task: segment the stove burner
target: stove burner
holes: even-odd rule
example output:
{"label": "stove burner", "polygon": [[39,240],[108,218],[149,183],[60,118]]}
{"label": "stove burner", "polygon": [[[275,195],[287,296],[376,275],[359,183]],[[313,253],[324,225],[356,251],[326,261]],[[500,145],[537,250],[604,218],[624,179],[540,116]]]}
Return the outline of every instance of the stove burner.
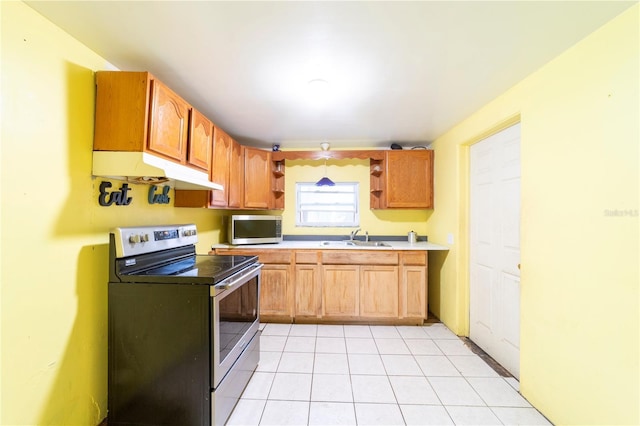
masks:
{"label": "stove burner", "polygon": [[194,252],[197,239],[197,232],[194,224],[186,225],[118,228],[110,235],[110,255],[113,259],[114,269],[109,272],[114,281],[214,285],[258,261],[256,256],[220,256],[198,255]]}

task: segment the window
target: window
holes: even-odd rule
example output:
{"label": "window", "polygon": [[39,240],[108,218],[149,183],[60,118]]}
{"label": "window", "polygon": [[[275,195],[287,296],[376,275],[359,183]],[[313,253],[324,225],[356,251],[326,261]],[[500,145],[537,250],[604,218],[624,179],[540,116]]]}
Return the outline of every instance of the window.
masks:
{"label": "window", "polygon": [[359,225],[359,208],[358,204],[359,184],[355,182],[345,182],[337,183],[333,186],[317,186],[313,183],[305,183],[297,182],[296,187],[296,226],[321,227],[353,227]]}

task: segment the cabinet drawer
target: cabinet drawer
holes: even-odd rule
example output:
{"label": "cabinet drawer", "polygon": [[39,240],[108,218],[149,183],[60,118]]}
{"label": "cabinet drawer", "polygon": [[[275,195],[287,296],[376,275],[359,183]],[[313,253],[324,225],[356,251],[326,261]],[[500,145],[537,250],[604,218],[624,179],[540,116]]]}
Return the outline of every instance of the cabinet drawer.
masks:
{"label": "cabinet drawer", "polygon": [[295,264],[318,264],[318,256],[317,251],[295,251]]}
{"label": "cabinet drawer", "polygon": [[369,251],[336,250],[335,250],[329,250],[325,251],[322,251],[322,264],[333,264],[338,265],[342,264],[349,265],[359,264],[374,265],[398,265],[398,254],[393,252]]}
{"label": "cabinet drawer", "polygon": [[405,265],[426,265],[426,259],[427,253],[423,251],[417,252],[402,252],[402,263]]}
{"label": "cabinet drawer", "polygon": [[274,250],[267,252],[258,252],[259,260],[261,263],[268,264],[287,264],[291,263],[291,251],[285,250]]}
{"label": "cabinet drawer", "polygon": [[221,255],[232,255],[255,256],[259,256],[259,262],[266,264],[289,264],[291,261],[291,251],[287,250],[279,250],[281,249],[267,251],[263,250],[245,249],[234,249],[216,249],[214,254]]}

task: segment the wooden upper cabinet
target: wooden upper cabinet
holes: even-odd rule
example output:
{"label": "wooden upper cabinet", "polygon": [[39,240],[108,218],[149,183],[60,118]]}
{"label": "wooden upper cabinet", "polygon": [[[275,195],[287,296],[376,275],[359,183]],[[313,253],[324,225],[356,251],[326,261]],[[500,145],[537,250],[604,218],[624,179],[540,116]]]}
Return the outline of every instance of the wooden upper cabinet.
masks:
{"label": "wooden upper cabinet", "polygon": [[244,147],[244,199],[243,208],[268,209],[272,207],[272,195],[270,190],[271,180],[271,152],[255,148]]}
{"label": "wooden upper cabinet", "polygon": [[231,208],[242,208],[244,189],[244,166],[243,159],[244,157],[243,148],[239,143],[234,140],[231,140],[230,160],[228,166],[229,174],[228,197],[228,201],[227,206]]}
{"label": "wooden upper cabinet", "polygon": [[96,105],[94,139],[94,150],[103,151],[143,151],[147,149],[149,110],[149,104],[152,76],[147,72],[131,72],[97,71],[96,76]]}
{"label": "wooden upper cabinet", "polygon": [[223,186],[223,190],[203,191],[176,191],[174,204],[178,207],[220,207],[234,209],[267,209],[271,208],[273,198],[269,190],[270,186],[270,152],[258,149],[245,147],[235,141],[221,129],[214,125],[214,140],[210,180]]}
{"label": "wooden upper cabinet", "polygon": [[95,118],[94,151],[128,151],[147,152],[208,173],[211,159],[212,125],[210,121],[164,84],[147,72],[97,71],[96,76],[96,111]]}
{"label": "wooden upper cabinet", "polygon": [[211,167],[213,139],[213,125],[205,116],[192,107],[190,112],[189,139],[189,145],[187,159],[188,164],[209,173]]}
{"label": "wooden upper cabinet", "polygon": [[385,157],[383,198],[384,208],[419,209],[433,209],[433,150],[385,151]]}
{"label": "wooden upper cabinet", "polygon": [[223,189],[210,191],[202,190],[181,191],[175,190],[175,207],[194,207],[205,208],[216,207],[241,209],[243,200],[244,174],[243,147],[217,126],[213,126],[213,143],[212,147],[210,181],[222,185]]}
{"label": "wooden upper cabinet", "polygon": [[211,191],[211,195],[210,206],[226,207],[228,202],[229,180],[229,161],[231,157],[232,140],[230,136],[220,128],[215,125],[214,132],[213,152],[210,179],[211,181],[222,186],[223,190],[217,190]]}
{"label": "wooden upper cabinet", "polygon": [[148,150],[171,158],[181,163],[185,163],[186,161],[188,131],[189,105],[170,89],[166,86],[157,80],[152,80],[151,108],[149,133]]}

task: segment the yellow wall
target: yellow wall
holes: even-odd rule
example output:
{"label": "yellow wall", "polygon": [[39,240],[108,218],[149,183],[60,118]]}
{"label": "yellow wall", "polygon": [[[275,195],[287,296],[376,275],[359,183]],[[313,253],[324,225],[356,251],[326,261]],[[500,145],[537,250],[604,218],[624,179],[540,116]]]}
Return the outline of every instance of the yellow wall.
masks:
{"label": "yellow wall", "polygon": [[[436,141],[435,211],[368,211],[368,193],[363,190],[361,227],[374,235],[404,234],[412,228],[435,242],[445,242],[449,233],[455,237],[450,252],[430,255],[430,305],[444,322],[461,335],[468,331],[467,207],[468,144],[518,118],[522,123],[522,313],[521,389],[525,396],[556,424],[638,424],[639,331],[638,304],[638,215],[607,216],[606,211],[638,212],[639,79],[638,52],[639,6],[635,6],[477,112]],[[198,251],[203,252],[220,239],[220,212],[146,204],[146,187],[133,188],[134,203],[126,207],[99,207],[97,201],[99,180],[90,178],[95,70],[111,68],[107,62],[20,2],[0,2],[2,27],[1,255],[1,385],[0,424],[97,424],[106,414],[106,358],[107,234],[110,227],[154,223],[196,222],[201,233]],[[294,229],[291,185],[298,179],[316,181],[324,172],[323,164],[287,166],[287,203],[285,211],[285,234],[312,234],[312,229]],[[368,189],[368,168],[354,159],[348,166],[329,165],[329,176],[336,180],[356,178]],[[344,229],[333,229],[340,236]]]}
{"label": "yellow wall", "polygon": [[[432,210],[370,210],[370,187],[369,160],[354,160],[327,160],[327,176],[336,182],[358,182],[360,191],[359,203],[360,209],[360,220],[361,236],[367,231],[370,236],[402,236],[413,230],[420,236],[426,236],[426,222]],[[283,218],[283,233],[293,235],[334,235],[347,236],[356,227],[296,227],[295,212],[295,182],[316,182],[325,175],[325,161],[294,160],[286,162],[285,175],[285,208],[282,212]]]}
{"label": "yellow wall", "polygon": [[[555,424],[639,424],[639,361],[639,228],[638,223],[640,119],[639,6],[635,5],[459,124],[435,141],[435,191],[437,207],[429,219],[427,232],[435,240],[445,241],[448,232],[454,235],[454,245],[429,277],[437,300],[430,300],[432,308],[447,325],[460,334],[468,333],[468,145],[518,119],[522,123],[521,134],[521,260],[522,264],[521,323],[521,392]],[[610,215],[617,209],[621,216]]]}
{"label": "yellow wall", "polygon": [[147,186],[134,186],[132,205],[101,207],[97,203],[100,180],[91,178],[94,101],[94,71],[111,68],[107,62],[22,3],[2,1],[1,6],[2,43],[1,240],[1,387],[0,424],[13,425],[51,424],[96,425],[107,415],[107,245],[109,228],[143,224],[196,222],[200,232],[197,252],[206,253],[212,243],[218,242],[221,219],[218,212],[147,204]]}

